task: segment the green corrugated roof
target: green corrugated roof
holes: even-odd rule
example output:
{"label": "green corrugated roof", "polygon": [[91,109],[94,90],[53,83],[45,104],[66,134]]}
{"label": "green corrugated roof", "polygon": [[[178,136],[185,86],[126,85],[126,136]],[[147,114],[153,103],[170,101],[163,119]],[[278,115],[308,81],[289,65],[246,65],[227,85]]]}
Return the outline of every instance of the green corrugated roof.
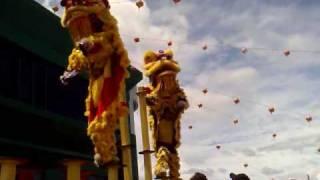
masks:
{"label": "green corrugated roof", "polygon": [[[60,22],[60,18],[49,11],[33,0],[20,0],[16,1],[12,0],[1,0],[0,13],[0,36],[5,38],[51,62],[62,66],[66,65],[68,56],[72,49],[72,43],[69,34],[66,29],[62,28]],[[142,79],[142,72],[135,70],[131,75],[130,79],[128,79],[127,84],[128,88],[132,87]]]}
{"label": "green corrugated roof", "polygon": [[47,60],[62,66],[66,65],[68,55],[72,48],[72,44],[68,32],[61,27],[59,18],[44,8],[39,4],[32,0],[21,0],[17,1],[9,0],[1,0],[0,13],[0,35],[12,41]]}

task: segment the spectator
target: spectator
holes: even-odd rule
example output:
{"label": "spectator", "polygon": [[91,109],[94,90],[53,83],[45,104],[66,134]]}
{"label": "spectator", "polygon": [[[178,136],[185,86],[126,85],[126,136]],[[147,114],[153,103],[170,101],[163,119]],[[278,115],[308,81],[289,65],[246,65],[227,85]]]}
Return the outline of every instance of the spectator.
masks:
{"label": "spectator", "polygon": [[190,180],[208,180],[206,176],[203,174],[198,172],[194,174],[193,177],[192,176]]}
{"label": "spectator", "polygon": [[237,175],[233,173],[230,173],[230,178],[233,180],[250,180],[250,178],[245,174],[237,174]]}

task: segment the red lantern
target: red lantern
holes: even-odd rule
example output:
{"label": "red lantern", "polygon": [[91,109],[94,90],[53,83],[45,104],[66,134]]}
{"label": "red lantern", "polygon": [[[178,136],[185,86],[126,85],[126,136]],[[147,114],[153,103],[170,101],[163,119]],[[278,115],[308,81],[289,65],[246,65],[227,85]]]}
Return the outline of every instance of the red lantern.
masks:
{"label": "red lantern", "polygon": [[135,39],[134,37],[134,42],[136,43],[140,42],[140,38],[136,37]]}
{"label": "red lantern", "polygon": [[198,104],[198,107],[201,108],[203,107],[203,104]]}
{"label": "red lantern", "polygon": [[275,133],[271,136],[274,138],[278,137],[277,136],[277,134]]}
{"label": "red lantern", "polygon": [[174,0],[172,1],[176,4],[182,1],[180,0]]}
{"label": "red lantern", "polygon": [[236,104],[239,104],[240,103],[240,99],[238,98],[234,98],[233,102]]}
{"label": "red lantern", "polygon": [[221,148],[221,146],[220,145],[216,145],[216,149],[220,150]]}
{"label": "red lantern", "polygon": [[272,115],[275,111],[275,108],[273,107],[269,107],[268,110]]}
{"label": "red lantern", "polygon": [[310,123],[313,119],[312,116],[307,116],[305,119],[306,121]]}
{"label": "red lantern", "polygon": [[241,53],[245,54],[249,51],[248,50],[247,48],[241,48]]}
{"label": "red lantern", "polygon": [[168,44],[168,46],[172,46],[173,43],[171,42],[173,41],[169,41]]}
{"label": "red lantern", "polygon": [[144,6],[144,2],[142,0],[138,0],[136,3],[136,5],[139,9]]}
{"label": "red lantern", "polygon": [[205,88],[202,92],[205,94],[207,94],[208,90],[206,89]]}
{"label": "red lantern", "polygon": [[207,50],[208,48],[207,44],[206,46],[205,44],[202,48],[203,50]]}
{"label": "red lantern", "polygon": [[59,7],[57,6],[53,6],[55,7],[52,7],[53,12],[55,12],[59,11]]}
{"label": "red lantern", "polygon": [[285,56],[289,56],[291,53],[289,50],[285,50],[284,53]]}

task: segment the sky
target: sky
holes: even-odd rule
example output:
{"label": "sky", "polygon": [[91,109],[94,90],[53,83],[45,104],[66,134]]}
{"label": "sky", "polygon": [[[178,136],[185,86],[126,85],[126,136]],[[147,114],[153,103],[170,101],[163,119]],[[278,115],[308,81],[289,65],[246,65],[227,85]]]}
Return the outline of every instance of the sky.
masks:
{"label": "sky", "polygon": [[[111,11],[118,21],[119,29],[133,65],[142,71],[143,52],[150,49],[156,51],[167,48],[167,40],[173,41],[174,58],[180,63],[182,70],[179,76],[179,82],[185,90],[191,105],[182,118],[182,145],[179,149],[181,160],[181,171],[183,179],[189,179],[194,173],[199,171],[205,173],[209,180],[219,180],[228,179],[229,172],[246,173],[254,180],[282,180],[290,178],[306,179],[309,173],[312,180],[320,180],[320,153],[316,150],[320,149],[320,124],[319,120],[320,112],[319,92],[320,88],[320,44],[318,40],[320,36],[320,18],[319,13],[320,1],[315,0],[183,0],[176,5],[170,0],[146,0],[144,8],[138,9],[133,1],[127,0],[111,0]],[[138,150],[142,150],[139,111],[135,115],[135,123],[138,145]],[[50,10],[59,3],[54,0],[36,0]],[[139,156],[139,166],[140,178],[143,179],[143,159]],[[310,124],[304,120],[307,115],[313,116],[313,120]],[[141,43],[133,43],[133,37],[141,37]],[[239,51],[242,46],[249,49],[245,55]],[[233,102],[234,97],[240,97],[240,102],[237,106]],[[268,111],[269,106],[275,107],[275,112],[271,115]],[[291,50],[291,54],[287,56],[282,55],[285,49]],[[146,85],[148,81],[146,77],[139,85]],[[205,88],[209,89],[206,95],[201,92]],[[209,46],[206,52],[201,48],[205,45]],[[196,107],[199,103],[203,104],[203,108]],[[232,124],[235,119],[239,120],[238,124]],[[276,138],[271,137],[274,133],[278,134]],[[56,15],[61,15],[62,7]],[[220,150],[216,149],[217,144],[221,146]],[[246,169],[243,164],[249,164]],[[192,129],[187,128],[191,125]]]}

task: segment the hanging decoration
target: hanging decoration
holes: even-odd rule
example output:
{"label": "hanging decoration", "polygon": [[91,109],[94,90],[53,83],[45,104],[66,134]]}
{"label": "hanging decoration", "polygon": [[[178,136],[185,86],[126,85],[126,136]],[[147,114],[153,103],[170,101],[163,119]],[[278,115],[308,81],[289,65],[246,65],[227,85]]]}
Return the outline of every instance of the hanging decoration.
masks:
{"label": "hanging decoration", "polygon": [[202,90],[203,94],[207,94],[208,93],[208,89],[204,89]]}
{"label": "hanging decoration", "polygon": [[173,0],[174,3],[177,4],[182,1],[180,0]]}
{"label": "hanging decoration", "polygon": [[221,149],[221,145],[216,145],[216,149],[219,150]]}
{"label": "hanging decoration", "polygon": [[312,116],[308,116],[304,119],[309,123],[313,120],[313,117]]}
{"label": "hanging decoration", "polygon": [[138,0],[137,2],[136,0],[136,5],[139,9],[143,7],[144,5],[144,4],[143,0]]}
{"label": "hanging decoration", "polygon": [[239,104],[240,103],[240,99],[237,97],[233,99],[234,104]]}
{"label": "hanging decoration", "polygon": [[246,54],[248,51],[248,49],[246,48],[242,48],[240,49],[241,53]]}
{"label": "hanging decoration", "polygon": [[207,44],[206,46],[205,44],[202,48],[203,50],[207,50],[208,48]]}
{"label": "hanging decoration", "polygon": [[274,138],[278,137],[277,136],[277,134],[275,133],[271,136]]}
{"label": "hanging decoration", "polygon": [[116,20],[111,14],[108,0],[62,0],[61,5],[66,8],[61,21],[63,27],[68,28],[75,46],[70,55],[68,61],[68,65],[65,73],[60,79],[66,82],[72,73],[84,71],[88,72],[89,85],[88,90],[88,95],[86,99],[86,110],[85,114],[88,118],[88,126],[87,133],[94,145],[94,158],[96,165],[100,166],[111,162],[118,161],[114,134],[117,126],[119,118],[127,116],[128,110],[127,103],[123,101],[125,90],[125,80],[129,75],[127,71],[129,64],[128,56],[121,39],[119,33]]}
{"label": "hanging decoration", "polygon": [[275,111],[275,107],[271,106],[268,108],[268,111],[271,113],[269,114],[273,114]]}
{"label": "hanging decoration", "polygon": [[167,178],[167,172],[168,170],[170,179],[179,179],[180,175],[179,171],[180,167],[180,162],[177,149],[180,145],[180,121],[182,113],[190,106],[183,90],[179,85],[177,79],[177,75],[180,71],[180,67],[173,57],[173,52],[170,50],[155,52],[147,51],[144,56],[144,61],[145,75],[150,78],[150,83],[149,87],[151,91],[146,97],[147,105],[149,109],[149,120],[151,129],[153,133],[153,142],[157,161],[155,167],[155,175],[159,178]]}
{"label": "hanging decoration", "polygon": [[57,6],[53,6],[52,9],[53,12],[58,12],[59,11],[59,7]]}
{"label": "hanging decoration", "polygon": [[134,40],[135,44],[136,43],[140,42],[140,38],[139,37],[135,37]]}
{"label": "hanging decoration", "polygon": [[285,56],[288,56],[292,53],[288,50],[284,50],[284,52],[283,52]]}

